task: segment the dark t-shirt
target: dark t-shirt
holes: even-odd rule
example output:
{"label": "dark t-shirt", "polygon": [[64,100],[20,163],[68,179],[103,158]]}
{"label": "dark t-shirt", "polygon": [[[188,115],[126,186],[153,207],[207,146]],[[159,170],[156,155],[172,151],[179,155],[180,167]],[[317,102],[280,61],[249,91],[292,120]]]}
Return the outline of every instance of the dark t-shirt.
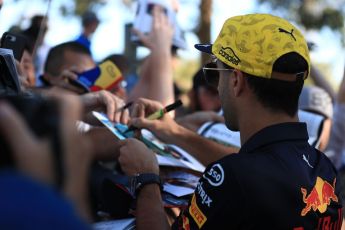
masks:
{"label": "dark t-shirt", "polygon": [[27,177],[16,171],[9,169],[0,169],[0,229],[23,230],[21,229],[50,230],[80,230],[91,229],[86,222],[83,221],[75,211],[71,203],[66,199],[56,190],[50,187],[37,182],[28,177]]}
{"label": "dark t-shirt", "polygon": [[332,164],[325,155],[309,145],[306,124],[302,123],[284,123],[265,128],[254,135],[243,145],[238,154],[231,154],[208,166],[200,180],[197,188],[194,193],[188,208],[184,210],[174,224],[172,229],[304,229],[340,229],[342,220],[341,216],[342,208],[339,195],[340,191],[336,178],[336,171]]}

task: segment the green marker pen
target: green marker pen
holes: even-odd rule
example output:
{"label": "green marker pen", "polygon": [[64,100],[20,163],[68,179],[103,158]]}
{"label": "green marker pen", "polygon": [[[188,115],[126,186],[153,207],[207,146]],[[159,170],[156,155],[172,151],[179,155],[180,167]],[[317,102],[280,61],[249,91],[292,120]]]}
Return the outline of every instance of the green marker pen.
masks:
{"label": "green marker pen", "polygon": [[[154,120],[162,118],[164,115],[164,114],[176,109],[177,108],[182,105],[182,101],[181,100],[177,100],[177,101],[169,105],[164,108],[157,111],[151,114],[147,117],[147,119],[152,120]],[[126,133],[138,129],[137,127],[131,126],[123,133]]]}

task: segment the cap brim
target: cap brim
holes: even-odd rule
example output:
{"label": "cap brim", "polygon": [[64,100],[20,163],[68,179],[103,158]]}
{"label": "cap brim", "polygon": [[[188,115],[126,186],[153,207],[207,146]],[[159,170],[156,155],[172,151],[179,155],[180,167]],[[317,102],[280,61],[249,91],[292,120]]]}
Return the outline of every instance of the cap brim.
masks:
{"label": "cap brim", "polygon": [[195,44],[194,47],[198,50],[202,52],[203,52],[207,53],[212,54],[212,44]]}

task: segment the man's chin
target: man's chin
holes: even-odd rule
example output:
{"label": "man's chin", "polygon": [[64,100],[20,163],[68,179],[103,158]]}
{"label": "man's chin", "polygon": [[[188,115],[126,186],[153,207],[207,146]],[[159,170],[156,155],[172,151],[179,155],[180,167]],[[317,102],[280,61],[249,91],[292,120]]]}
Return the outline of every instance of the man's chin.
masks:
{"label": "man's chin", "polygon": [[226,127],[230,130],[235,132],[239,131],[239,128],[238,127],[228,123],[226,123]]}

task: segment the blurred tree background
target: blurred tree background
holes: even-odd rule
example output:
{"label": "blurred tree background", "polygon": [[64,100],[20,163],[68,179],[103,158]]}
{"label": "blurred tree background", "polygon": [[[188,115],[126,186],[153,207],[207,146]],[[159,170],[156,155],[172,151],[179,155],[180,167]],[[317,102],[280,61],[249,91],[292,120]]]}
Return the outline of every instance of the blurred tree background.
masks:
{"label": "blurred tree background", "polygon": [[[330,28],[335,31],[338,31],[344,34],[344,24],[345,4],[345,0],[287,0],[257,0],[259,4],[265,4],[270,6],[272,10],[278,12],[284,17],[297,22],[304,26],[307,29],[320,29],[325,26]],[[210,38],[210,32],[212,8],[212,0],[200,0],[195,2],[198,6],[200,10],[200,14],[198,18],[198,23],[195,31],[201,42],[209,42]],[[105,4],[110,0],[74,0],[76,5],[74,13],[80,15],[92,6],[96,4]],[[135,0],[122,0],[123,4],[129,6],[135,2]],[[181,7],[188,1],[184,0],[180,0]]]}
{"label": "blurred tree background", "polygon": [[[345,4],[345,0],[287,0],[257,0],[258,5],[264,5],[272,11],[283,17],[294,21],[302,26],[307,30],[319,30],[325,27],[329,28],[341,37],[343,46],[345,46],[345,30],[344,26]],[[200,0],[198,1],[194,1],[199,9],[199,14],[195,21],[195,27],[191,29],[198,37],[200,43],[207,43],[211,42],[211,32],[212,0]],[[182,89],[185,84],[183,82],[187,82],[185,76],[190,76],[199,66],[188,62],[186,65],[181,65],[176,76],[181,76],[179,80],[182,84]],[[76,3],[75,14],[80,14],[94,4],[106,4],[107,0],[75,0]],[[321,63],[320,66],[326,76],[330,72],[329,67]],[[121,0],[125,5],[130,6],[136,1],[134,0]],[[202,54],[201,59],[201,63],[205,63],[209,58],[206,54]],[[181,7],[188,2],[185,0],[179,0]],[[331,80],[331,84],[336,85]]]}
{"label": "blurred tree background", "polygon": [[[318,31],[324,28],[328,28],[341,37],[343,47],[345,47],[345,30],[344,26],[345,4],[345,0],[256,0],[257,9],[253,10],[260,12],[271,12],[287,19],[295,22],[307,30],[311,30]],[[195,5],[194,9],[198,9],[198,12],[194,18],[188,18],[188,20],[192,20],[191,25],[188,30],[196,35],[200,43],[209,43],[211,40],[211,23],[212,13],[217,14],[212,10],[213,0],[172,0],[175,5],[178,1],[181,9],[188,4],[194,4]],[[138,1],[134,0],[73,0],[70,2],[74,2],[74,7],[66,6],[62,4],[60,8],[62,15],[67,16],[75,15],[80,16],[84,12],[91,9],[94,10],[102,6],[115,2],[120,3],[130,8]],[[200,64],[187,62],[180,65],[177,74],[182,82],[185,81],[186,76],[190,76],[197,69]],[[208,58],[207,55],[201,57],[200,63],[205,63]],[[323,64],[322,67],[326,72],[330,72]],[[15,2],[25,1],[23,0],[12,0]],[[44,0],[47,1],[55,1],[53,0]],[[236,4],[236,1],[232,1]]]}
{"label": "blurred tree background", "polygon": [[[345,31],[344,26],[345,4],[345,0],[287,0],[257,0],[259,5],[266,5],[282,16],[291,20],[295,21],[307,29],[314,29],[318,30],[324,27],[328,27],[337,33],[340,33],[342,38],[342,44],[345,45]],[[212,0],[200,0],[195,2],[198,6],[199,10],[199,14],[195,28],[192,29],[194,33],[198,36],[200,43],[209,43],[210,39],[212,7]],[[91,6],[95,4],[106,4],[108,0],[74,0],[76,4],[75,10],[75,14],[79,15]],[[125,5],[129,6],[135,2],[135,0],[121,0]],[[208,58],[205,54],[202,58],[201,63],[205,63]],[[186,0],[180,0],[181,7],[186,3]]]}
{"label": "blurred tree background", "polygon": [[[345,5],[345,0],[265,0],[256,0],[259,5],[266,5],[274,12],[285,18],[295,21],[307,29],[316,29],[318,30],[324,27],[328,27],[334,31],[341,33],[344,41],[345,33],[344,25]],[[212,9],[212,0],[196,0],[198,1],[191,1],[196,4],[199,9],[199,13],[198,18],[194,19],[197,21],[195,28],[191,28],[199,38],[200,42],[210,42],[210,33]],[[80,16],[82,13],[99,5],[106,5],[113,0],[72,0],[75,4],[74,10],[62,5],[60,9],[63,15],[67,15],[74,14]],[[120,2],[129,7],[137,1],[135,0],[121,0]],[[191,0],[170,0],[175,2],[178,1],[181,7],[185,4],[189,3]],[[25,1],[23,0],[14,0],[14,2]],[[53,0],[46,0],[47,2]],[[237,3],[233,1],[235,5]]]}

